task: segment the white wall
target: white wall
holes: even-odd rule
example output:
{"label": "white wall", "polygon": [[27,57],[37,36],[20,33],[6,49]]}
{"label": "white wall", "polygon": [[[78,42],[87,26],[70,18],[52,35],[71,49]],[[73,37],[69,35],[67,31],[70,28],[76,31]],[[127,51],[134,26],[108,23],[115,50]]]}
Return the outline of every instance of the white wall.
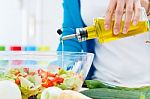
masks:
{"label": "white wall", "polygon": [[62,11],[61,0],[0,0],[0,45],[4,45],[8,46],[13,45],[33,45],[31,44],[38,45],[45,45],[50,46],[51,50],[56,50],[57,47],[59,42],[59,37],[57,33],[56,34],[57,29],[61,27],[62,19]]}
{"label": "white wall", "polygon": [[[17,41],[21,41],[21,16],[19,8],[19,2],[18,4],[17,0],[0,0],[0,45],[5,44],[9,45],[10,44],[19,44],[21,43]],[[15,1],[17,2],[14,2]]]}

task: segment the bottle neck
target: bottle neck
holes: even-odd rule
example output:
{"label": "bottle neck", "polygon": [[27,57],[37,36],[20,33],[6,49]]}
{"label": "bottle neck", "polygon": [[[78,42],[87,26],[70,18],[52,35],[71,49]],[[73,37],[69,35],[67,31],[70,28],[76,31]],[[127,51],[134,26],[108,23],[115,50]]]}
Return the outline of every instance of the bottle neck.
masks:
{"label": "bottle neck", "polygon": [[97,38],[98,37],[95,26],[93,25],[94,26],[90,26],[83,28],[76,28],[76,33],[75,34],[67,35],[62,37],[62,40],[66,40],[74,38],[77,38],[79,42],[81,42],[91,39]]}
{"label": "bottle neck", "polygon": [[96,28],[93,24],[92,26],[89,26],[85,28],[87,32],[87,39],[93,39],[98,37],[97,33]]}
{"label": "bottle neck", "polygon": [[87,26],[89,27],[81,28],[77,28],[76,31],[76,36],[78,39],[78,41],[82,42],[83,41],[91,39],[97,38],[97,34],[96,31],[95,26]]}
{"label": "bottle neck", "polygon": [[77,28],[76,31],[76,36],[79,42],[82,42],[87,40],[88,34],[86,29],[84,28]]}

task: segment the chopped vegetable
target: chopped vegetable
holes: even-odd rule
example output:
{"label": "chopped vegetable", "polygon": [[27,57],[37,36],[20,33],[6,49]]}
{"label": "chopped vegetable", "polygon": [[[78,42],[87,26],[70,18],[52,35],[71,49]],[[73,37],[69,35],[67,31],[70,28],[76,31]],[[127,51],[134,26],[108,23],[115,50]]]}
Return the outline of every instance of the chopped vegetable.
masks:
{"label": "chopped vegetable", "polygon": [[83,94],[88,96],[94,99],[150,99],[150,86],[145,86],[137,88],[131,88],[118,86],[114,86],[106,83],[102,83],[101,81],[97,80],[86,80],[85,82],[88,88],[89,88],[91,89],[82,92],[80,93],[84,93]]}
{"label": "chopped vegetable", "polygon": [[41,99],[61,99],[59,97],[62,92],[62,90],[60,88],[56,87],[50,87],[46,89],[42,92],[41,97]]}
{"label": "chopped vegetable", "polygon": [[[57,99],[93,99],[91,98],[90,98],[82,94],[75,91],[69,90],[65,90],[59,95],[61,96]],[[100,99],[100,98],[99,97],[99,99]],[[111,99],[112,99],[112,98],[111,97]]]}
{"label": "chopped vegetable", "polygon": [[67,71],[60,68],[59,68],[57,72],[50,72],[42,69],[34,70],[31,69],[27,67],[23,67],[19,68],[13,68],[9,70],[6,74],[2,75],[0,75],[0,80],[11,80],[15,83],[17,84],[21,91],[22,95],[22,99],[26,99],[36,97],[38,99],[40,96],[43,90],[50,87],[56,86],[60,88],[65,89],[78,90],[81,86],[83,82],[82,75],[79,75],[75,73],[72,71]]}
{"label": "chopped vegetable", "polygon": [[94,89],[86,90],[82,92],[81,93],[87,96],[92,98],[93,99],[150,99],[150,97],[148,98],[142,98],[146,96],[143,95],[145,94],[139,91],[134,91],[120,90],[115,89],[101,88],[96,88],[98,89]]}
{"label": "chopped vegetable", "polygon": [[128,91],[133,90],[133,91],[136,90],[146,92],[148,92],[149,91],[150,93],[150,86],[146,86],[135,88],[130,88],[126,87],[116,86],[105,83],[102,82],[98,80],[86,80],[85,82],[87,86],[89,89],[102,88],[114,89],[123,90],[130,90]]}
{"label": "chopped vegetable", "polygon": [[16,77],[15,82],[17,85],[20,85],[20,80],[21,79],[17,78]]}
{"label": "chopped vegetable", "polygon": [[86,80],[85,82],[88,88],[92,89],[99,88],[116,88],[116,86],[109,85],[98,80]]}

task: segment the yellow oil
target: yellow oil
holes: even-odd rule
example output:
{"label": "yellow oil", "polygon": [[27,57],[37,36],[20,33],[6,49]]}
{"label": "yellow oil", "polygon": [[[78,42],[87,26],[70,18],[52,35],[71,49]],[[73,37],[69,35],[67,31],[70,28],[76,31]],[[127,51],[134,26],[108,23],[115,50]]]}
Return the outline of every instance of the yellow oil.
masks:
{"label": "yellow oil", "polygon": [[[111,29],[109,30],[105,30],[104,27],[104,19],[96,18],[95,20],[94,18],[94,23],[96,23],[92,26],[90,26],[86,27],[87,35],[87,39],[89,39],[98,38],[98,39],[100,43],[104,43],[116,40],[127,37],[132,36],[139,34],[146,33],[148,30],[149,32],[149,26],[148,21],[141,21],[135,26],[132,25],[132,23],[130,23],[130,27],[127,33],[128,34],[123,34],[122,32],[122,28],[123,28],[122,26],[118,35],[114,35],[113,32],[113,25],[114,21],[112,21]],[[125,25],[124,24],[124,21],[122,21],[121,26]]]}

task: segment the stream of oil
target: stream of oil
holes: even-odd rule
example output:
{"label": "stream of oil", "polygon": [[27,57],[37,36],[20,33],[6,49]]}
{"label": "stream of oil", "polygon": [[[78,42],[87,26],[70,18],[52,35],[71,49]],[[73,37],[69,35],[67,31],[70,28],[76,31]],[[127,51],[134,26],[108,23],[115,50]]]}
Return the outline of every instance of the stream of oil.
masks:
{"label": "stream of oil", "polygon": [[62,47],[61,58],[61,64],[63,69],[65,69],[64,64],[64,40],[61,40]]}

